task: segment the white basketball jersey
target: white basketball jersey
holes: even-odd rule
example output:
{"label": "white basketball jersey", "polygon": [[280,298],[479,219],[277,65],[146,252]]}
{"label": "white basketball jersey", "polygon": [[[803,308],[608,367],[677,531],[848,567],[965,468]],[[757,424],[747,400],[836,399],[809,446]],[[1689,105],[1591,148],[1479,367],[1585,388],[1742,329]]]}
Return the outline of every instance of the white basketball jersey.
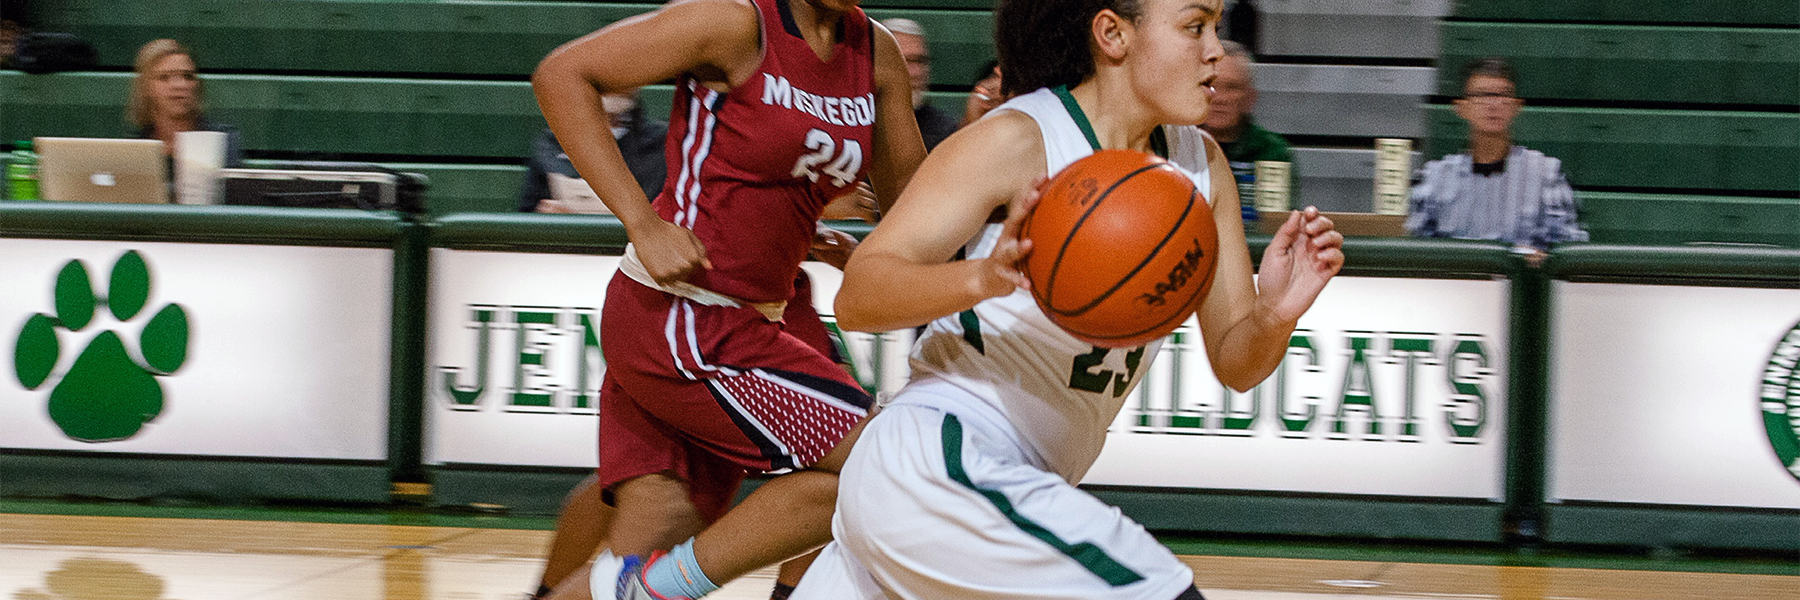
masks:
{"label": "white basketball jersey", "polygon": [[[911,366],[915,379],[938,378],[968,390],[1005,415],[1043,468],[1073,483],[1078,483],[1101,451],[1109,425],[1158,352],[1161,339],[1141,348],[1115,349],[1098,348],[1074,338],[1048,319],[1027,291],[1017,289],[1010,295],[984,300],[970,310],[933,321],[913,349]],[[1074,114],[1053,90],[1041,89],[1006,102],[992,112],[1014,110],[1036,120],[1043,136],[1048,174],[1055,174],[1071,163],[1093,153],[1084,116]],[[1202,131],[1194,127],[1164,127],[1172,156],[1186,159],[1176,167],[1191,178],[1202,195],[1212,202]],[[990,225],[964,249],[966,258],[988,257],[1000,235],[1001,225]]]}

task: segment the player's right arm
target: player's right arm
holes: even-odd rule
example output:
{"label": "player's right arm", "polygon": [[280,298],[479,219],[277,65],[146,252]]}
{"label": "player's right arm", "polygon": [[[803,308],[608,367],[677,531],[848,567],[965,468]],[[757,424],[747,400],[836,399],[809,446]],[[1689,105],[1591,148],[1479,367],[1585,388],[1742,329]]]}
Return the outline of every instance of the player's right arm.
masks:
{"label": "player's right arm", "polygon": [[[1026,282],[1016,263],[1029,251],[1029,243],[1019,240],[1016,232],[1036,199],[1035,189],[1046,171],[1042,136],[1034,120],[1019,112],[1009,112],[989,117],[951,136],[926,158],[887,216],[850,257],[835,305],[840,328],[858,331],[887,331],[916,326],[970,308],[983,299],[1008,294]],[[1008,206],[1007,229],[991,256],[985,259],[950,262],[955,253],[978,234],[995,209]]]}
{"label": "player's right arm", "polygon": [[542,61],[532,76],[533,88],[545,118],[577,170],[624,225],[647,271],[659,284],[684,280],[695,269],[709,266],[703,246],[690,231],[662,220],[654,211],[621,155],[600,100],[603,94],[661,82],[686,74],[714,86],[729,87],[750,76],[760,60],[758,15],[754,6],[742,0],[690,0],[670,4],[652,12],[625,19],[555,49]]}

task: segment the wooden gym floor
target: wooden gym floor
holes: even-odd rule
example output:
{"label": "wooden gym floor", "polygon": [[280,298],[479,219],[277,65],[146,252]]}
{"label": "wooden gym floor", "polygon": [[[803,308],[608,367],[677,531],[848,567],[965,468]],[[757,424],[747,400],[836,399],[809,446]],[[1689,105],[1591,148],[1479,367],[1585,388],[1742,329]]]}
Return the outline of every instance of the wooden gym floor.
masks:
{"label": "wooden gym floor", "polygon": [[[311,600],[518,599],[535,584],[549,531],[480,527],[477,519],[461,519],[458,526],[79,515],[0,514],[0,598],[15,600]],[[1197,582],[1209,600],[1455,600],[1492,598],[1508,600],[1800,600],[1800,562],[1746,562],[1741,569],[1715,563],[1703,572],[1668,570],[1647,559],[1628,563],[1632,568],[1585,568],[1408,562],[1383,553],[1370,560],[1222,556],[1182,556],[1196,571]],[[767,570],[735,582],[709,598],[721,600],[766,599],[774,574]]]}

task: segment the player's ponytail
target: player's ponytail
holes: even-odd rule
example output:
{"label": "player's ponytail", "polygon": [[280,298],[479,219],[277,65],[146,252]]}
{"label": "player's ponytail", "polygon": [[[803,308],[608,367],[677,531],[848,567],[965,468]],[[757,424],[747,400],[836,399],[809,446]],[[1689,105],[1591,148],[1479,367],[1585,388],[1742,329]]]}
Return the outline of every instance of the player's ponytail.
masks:
{"label": "player's ponytail", "polygon": [[1095,68],[1091,47],[1092,20],[1101,10],[1110,9],[1129,20],[1136,21],[1140,14],[1140,0],[1000,0],[994,13],[996,45],[1002,72],[1002,91],[1009,96],[1031,92],[1039,88],[1061,85],[1075,86],[1094,74]]}

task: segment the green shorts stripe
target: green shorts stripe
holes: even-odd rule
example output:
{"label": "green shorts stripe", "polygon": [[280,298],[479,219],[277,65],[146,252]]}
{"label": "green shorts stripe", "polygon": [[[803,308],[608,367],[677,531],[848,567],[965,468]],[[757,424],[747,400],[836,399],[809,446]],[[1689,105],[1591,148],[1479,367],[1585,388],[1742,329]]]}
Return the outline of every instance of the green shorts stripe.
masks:
{"label": "green shorts stripe", "polygon": [[1042,526],[1017,512],[1008,498],[999,492],[978,487],[969,478],[962,464],[961,450],[963,435],[959,419],[955,415],[945,414],[942,428],[942,438],[947,472],[953,480],[983,496],[1014,524],[1029,534],[1047,543],[1114,587],[1123,586],[1142,581],[1143,577],[1106,554],[1104,550],[1090,543],[1069,544]]}

